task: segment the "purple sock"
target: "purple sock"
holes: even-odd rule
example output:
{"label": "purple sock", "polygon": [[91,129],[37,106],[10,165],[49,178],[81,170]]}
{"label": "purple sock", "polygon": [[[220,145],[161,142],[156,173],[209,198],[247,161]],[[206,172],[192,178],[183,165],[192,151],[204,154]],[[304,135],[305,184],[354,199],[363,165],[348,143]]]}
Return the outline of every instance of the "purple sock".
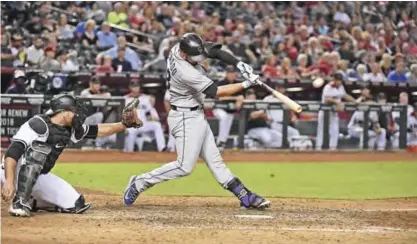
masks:
{"label": "purple sock", "polygon": [[250,192],[241,182],[239,179],[236,178],[229,182],[229,183],[226,188],[230,191],[241,201],[242,205],[246,207],[250,207],[251,204],[250,203],[252,199]]}

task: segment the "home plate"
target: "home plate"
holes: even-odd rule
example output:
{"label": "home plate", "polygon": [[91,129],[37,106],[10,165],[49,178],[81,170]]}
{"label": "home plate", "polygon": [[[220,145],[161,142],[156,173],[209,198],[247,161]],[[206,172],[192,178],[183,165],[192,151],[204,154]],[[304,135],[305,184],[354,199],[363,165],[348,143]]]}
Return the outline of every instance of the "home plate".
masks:
{"label": "home plate", "polygon": [[272,219],[275,217],[268,215],[235,215],[235,217],[240,218],[258,219]]}

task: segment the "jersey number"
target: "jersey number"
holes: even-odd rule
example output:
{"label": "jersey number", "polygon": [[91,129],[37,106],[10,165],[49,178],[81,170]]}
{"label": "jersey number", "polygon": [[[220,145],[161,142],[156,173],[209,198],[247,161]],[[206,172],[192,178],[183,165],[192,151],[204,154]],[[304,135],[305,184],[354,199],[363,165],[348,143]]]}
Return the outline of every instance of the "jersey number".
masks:
{"label": "jersey number", "polygon": [[177,71],[176,66],[175,68],[175,64],[173,61],[171,65],[170,66],[170,67],[167,68],[167,83],[166,85],[168,90],[170,86],[171,74],[172,71],[172,75],[175,75]]}

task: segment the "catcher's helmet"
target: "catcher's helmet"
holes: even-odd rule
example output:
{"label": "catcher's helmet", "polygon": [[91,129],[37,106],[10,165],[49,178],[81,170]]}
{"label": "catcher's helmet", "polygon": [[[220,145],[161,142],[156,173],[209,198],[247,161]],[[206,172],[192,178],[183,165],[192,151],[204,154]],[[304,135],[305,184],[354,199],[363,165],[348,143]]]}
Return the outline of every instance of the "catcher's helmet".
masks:
{"label": "catcher's helmet", "polygon": [[77,99],[72,95],[67,93],[62,94],[54,95],[50,102],[50,108],[46,113],[46,114],[51,115],[63,111],[75,111],[77,105],[76,104]]}
{"label": "catcher's helmet", "polygon": [[194,33],[187,33],[182,36],[182,37],[180,41],[180,50],[185,53],[188,57],[188,59],[194,62],[200,62],[204,60],[208,55],[206,48],[204,47],[204,43],[200,36]]}

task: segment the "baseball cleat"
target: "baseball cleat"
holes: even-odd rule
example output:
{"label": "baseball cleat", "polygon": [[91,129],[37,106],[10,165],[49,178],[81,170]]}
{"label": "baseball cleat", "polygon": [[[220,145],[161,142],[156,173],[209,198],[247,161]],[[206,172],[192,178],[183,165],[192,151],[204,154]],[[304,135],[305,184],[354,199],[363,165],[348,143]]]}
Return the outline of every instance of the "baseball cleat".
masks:
{"label": "baseball cleat", "polygon": [[144,191],[144,189],[140,192],[138,191],[135,183],[136,177],[137,176],[131,176],[127,187],[125,190],[123,198],[123,201],[126,206],[129,206],[133,204],[136,200],[140,193]]}
{"label": "baseball cleat", "polygon": [[270,207],[270,201],[265,199],[258,195],[252,192],[249,198],[250,200],[250,204],[243,204],[245,203],[241,202],[241,207],[245,209],[252,209],[263,210]]}
{"label": "baseball cleat", "polygon": [[31,208],[29,204],[25,204],[22,199],[19,198],[19,199],[13,202],[10,207],[8,211],[11,216],[20,217],[29,217],[32,215],[30,214]]}

